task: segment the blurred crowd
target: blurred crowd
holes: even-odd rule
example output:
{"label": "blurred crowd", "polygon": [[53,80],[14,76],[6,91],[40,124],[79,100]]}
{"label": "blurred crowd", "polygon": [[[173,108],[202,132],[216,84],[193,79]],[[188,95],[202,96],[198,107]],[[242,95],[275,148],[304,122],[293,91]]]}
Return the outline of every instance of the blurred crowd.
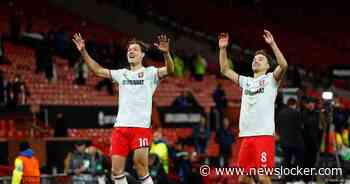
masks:
{"label": "blurred crowd", "polygon": [[[323,101],[302,94],[295,98],[289,98],[285,105],[281,97],[276,100],[276,120],[277,148],[277,160],[286,167],[300,166],[305,167],[314,167],[317,162],[316,158],[320,152],[334,153],[339,152],[343,160],[350,160],[349,135],[350,114],[348,109],[343,108],[336,99],[327,104]],[[182,184],[197,183],[205,183],[206,178],[200,177],[198,169],[203,164],[222,166],[227,166],[232,163],[233,147],[238,140],[233,127],[239,122],[232,122],[224,115],[228,105],[228,100],[221,84],[218,84],[212,95],[215,105],[212,109],[219,114],[219,120],[215,121],[216,125],[212,126],[212,118],[203,113],[200,122],[193,127],[192,136],[177,140],[172,146],[168,143],[161,130],[155,130],[149,157],[150,173],[156,183],[178,183]],[[75,71],[75,85],[86,85],[89,79],[89,71],[70,39],[70,27],[54,25],[47,33],[39,33],[39,40],[24,43],[35,49],[36,69],[36,74],[44,73],[49,82],[55,82],[57,78],[55,55],[68,60],[69,67]],[[96,183],[101,184],[109,182],[109,172],[110,164],[106,155],[102,154],[94,145],[88,145],[84,142],[77,142],[75,146],[75,150],[66,157],[65,164],[65,172],[72,176],[73,183]],[[112,69],[127,67],[125,44],[127,40],[117,40],[101,44],[94,35],[86,39],[86,47],[91,56],[103,66]],[[192,78],[200,82],[208,73],[208,61],[201,54],[189,55],[183,51],[177,51],[173,53],[175,68],[175,76],[184,79]],[[13,80],[5,78],[4,71],[0,71],[0,103],[9,107],[26,104],[30,93],[19,73]],[[313,87],[328,89],[331,85],[331,77],[297,65],[292,65],[287,73],[286,86],[303,89],[307,83]],[[4,48],[4,41],[8,40],[16,44],[23,43],[21,30],[25,30],[25,33],[32,33],[32,28],[36,21],[28,18],[27,25],[23,28],[22,19],[26,16],[15,10],[9,17],[9,34],[7,38],[0,32],[0,64],[9,64]],[[231,67],[248,75],[251,68],[252,49],[241,49],[238,45],[233,44],[229,47]],[[184,89],[182,93],[174,99],[172,106],[178,108],[196,107],[200,106],[190,89]],[[219,147],[219,156],[211,159],[208,154],[208,148],[211,132],[215,132],[215,140]],[[102,90],[105,86],[109,94],[114,95],[112,80],[104,79],[95,86],[96,90]],[[57,122],[58,137],[67,135],[64,125],[62,115],[58,115]],[[136,181],[133,177],[133,166],[127,166],[129,184]],[[147,56],[152,59],[160,60],[162,56],[152,49]],[[310,181],[314,178],[308,177],[304,178],[286,178],[287,181],[298,180]],[[192,147],[195,151],[190,151]]]}
{"label": "blurred crowd", "polygon": [[[283,105],[276,114],[276,120],[277,146],[281,151],[279,156],[284,167],[289,168],[295,167],[312,168],[316,167],[320,159],[316,160],[324,154],[332,154],[339,153],[349,147],[349,141],[348,130],[350,123],[350,111],[342,108],[337,100],[329,101],[325,100],[321,101],[311,97],[302,96],[298,98],[289,98],[286,105]],[[311,176],[287,177],[286,182],[299,181],[310,182],[311,180],[315,181],[317,179]],[[348,157],[342,156],[341,160],[349,160]]]}
{"label": "blurred crowd", "polygon": [[25,83],[21,77],[21,75],[17,74],[15,78],[12,80],[7,80],[5,77],[4,72],[0,70],[0,105],[7,106],[5,107],[13,108],[17,106],[18,105],[23,105],[27,104],[28,97],[30,96],[30,92],[27,87]]}
{"label": "blurred crowd", "polygon": [[74,151],[68,154],[65,160],[65,170],[64,172],[72,177],[71,179],[73,184],[105,184],[110,181],[106,178],[109,177],[109,171],[111,166],[109,162],[107,157],[100,152],[94,145],[88,145],[87,142],[80,141],[75,143],[74,147],[76,147]]}

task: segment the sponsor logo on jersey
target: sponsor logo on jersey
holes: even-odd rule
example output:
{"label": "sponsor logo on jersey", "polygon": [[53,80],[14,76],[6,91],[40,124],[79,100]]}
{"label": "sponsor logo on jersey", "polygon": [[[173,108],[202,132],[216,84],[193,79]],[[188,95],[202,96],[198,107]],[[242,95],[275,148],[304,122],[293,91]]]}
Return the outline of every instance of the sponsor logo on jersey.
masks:
{"label": "sponsor logo on jersey", "polygon": [[124,85],[143,85],[144,84],[144,80],[123,80],[122,83]]}
{"label": "sponsor logo on jersey", "polygon": [[264,93],[264,88],[260,88],[255,91],[252,91],[248,89],[247,89],[244,91],[245,95],[252,96],[256,95],[260,93]]}
{"label": "sponsor logo on jersey", "polygon": [[264,87],[265,85],[265,80],[261,80],[260,82],[259,80],[259,85],[260,87]]}

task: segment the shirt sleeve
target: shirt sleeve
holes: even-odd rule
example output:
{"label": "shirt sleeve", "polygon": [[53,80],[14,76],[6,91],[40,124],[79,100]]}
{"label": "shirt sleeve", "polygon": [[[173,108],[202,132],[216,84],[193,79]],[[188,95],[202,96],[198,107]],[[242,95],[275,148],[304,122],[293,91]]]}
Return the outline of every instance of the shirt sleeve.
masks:
{"label": "shirt sleeve", "polygon": [[117,70],[110,70],[111,77],[112,81],[119,83],[120,83],[121,79],[122,81],[123,69],[119,69]]}
{"label": "shirt sleeve", "polygon": [[250,77],[246,77],[246,76],[239,75],[239,85],[242,89],[243,88],[247,87],[247,85],[250,79]]}

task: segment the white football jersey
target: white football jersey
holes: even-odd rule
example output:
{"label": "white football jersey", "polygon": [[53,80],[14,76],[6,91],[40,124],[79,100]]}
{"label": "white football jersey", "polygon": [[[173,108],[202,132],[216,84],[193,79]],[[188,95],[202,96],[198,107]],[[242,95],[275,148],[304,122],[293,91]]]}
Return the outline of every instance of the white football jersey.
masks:
{"label": "white football jersey", "polygon": [[242,137],[250,136],[269,135],[274,135],[275,129],[274,112],[275,114],[275,101],[277,94],[278,86],[277,82],[273,76],[273,73],[268,73],[268,74],[260,76],[257,78],[247,77],[243,76],[239,76],[239,85],[242,89],[242,94],[240,114],[239,125],[239,129],[240,131],[239,136]]}
{"label": "white football jersey", "polygon": [[112,80],[118,83],[119,91],[119,102],[118,113],[114,127],[134,127],[149,128],[151,125],[152,97],[159,83],[158,73],[158,69],[154,67],[143,67],[136,71],[132,71],[127,69],[111,70],[111,74]]}

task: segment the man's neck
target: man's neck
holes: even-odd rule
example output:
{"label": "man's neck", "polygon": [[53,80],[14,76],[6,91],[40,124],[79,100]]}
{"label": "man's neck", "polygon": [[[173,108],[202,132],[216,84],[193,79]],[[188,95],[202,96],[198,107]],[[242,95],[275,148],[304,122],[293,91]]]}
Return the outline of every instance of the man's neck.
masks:
{"label": "man's neck", "polygon": [[263,75],[265,75],[266,72],[265,71],[262,71],[254,73],[254,78],[257,78]]}
{"label": "man's neck", "polygon": [[136,71],[143,67],[144,66],[140,63],[130,63],[130,70],[132,71]]}

